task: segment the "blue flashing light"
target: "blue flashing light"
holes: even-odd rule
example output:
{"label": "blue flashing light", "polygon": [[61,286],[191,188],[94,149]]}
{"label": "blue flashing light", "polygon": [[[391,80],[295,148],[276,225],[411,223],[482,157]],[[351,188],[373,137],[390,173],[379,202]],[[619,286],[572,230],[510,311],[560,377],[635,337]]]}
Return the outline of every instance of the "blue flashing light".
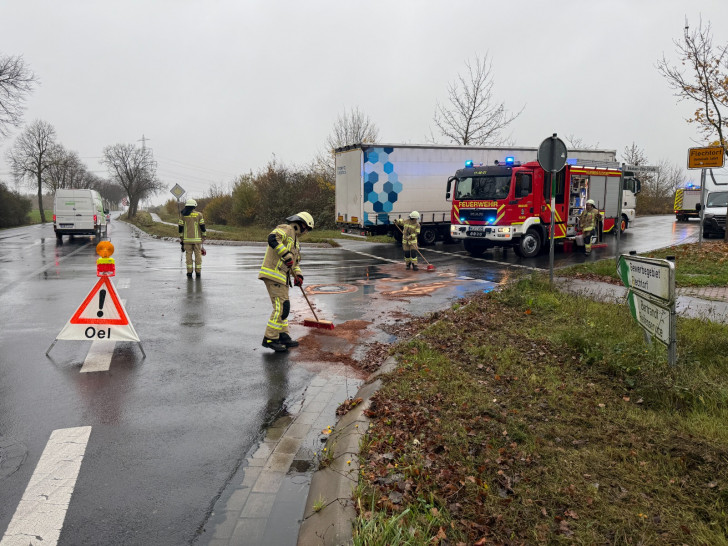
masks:
{"label": "blue flashing light", "polygon": [[472,168],[473,166],[473,161],[471,160],[466,160],[465,163],[465,168]]}
{"label": "blue flashing light", "polygon": [[506,166],[513,166],[515,159],[513,156],[507,156],[505,159]]}
{"label": "blue flashing light", "polygon": [[494,224],[496,220],[496,217],[494,216],[489,216],[485,218],[486,223],[489,224]]}

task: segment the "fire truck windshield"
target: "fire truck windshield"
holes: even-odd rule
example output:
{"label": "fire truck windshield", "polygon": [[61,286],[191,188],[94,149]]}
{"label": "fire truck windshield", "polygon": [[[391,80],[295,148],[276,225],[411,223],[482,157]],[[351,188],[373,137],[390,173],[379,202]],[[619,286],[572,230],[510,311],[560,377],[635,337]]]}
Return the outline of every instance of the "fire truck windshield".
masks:
{"label": "fire truck windshield", "polygon": [[509,194],[511,179],[510,175],[505,176],[496,176],[468,177],[459,179],[456,188],[455,199],[460,200],[495,200],[506,199]]}

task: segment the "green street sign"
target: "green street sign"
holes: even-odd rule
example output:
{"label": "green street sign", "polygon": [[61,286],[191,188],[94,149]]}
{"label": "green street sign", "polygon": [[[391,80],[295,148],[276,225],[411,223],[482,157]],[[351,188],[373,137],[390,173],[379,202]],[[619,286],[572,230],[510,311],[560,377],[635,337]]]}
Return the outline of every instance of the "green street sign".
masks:
{"label": "green street sign", "polygon": [[651,335],[666,346],[670,346],[672,327],[671,321],[674,320],[674,315],[669,307],[662,306],[652,302],[634,292],[630,291],[627,300],[633,318]]}

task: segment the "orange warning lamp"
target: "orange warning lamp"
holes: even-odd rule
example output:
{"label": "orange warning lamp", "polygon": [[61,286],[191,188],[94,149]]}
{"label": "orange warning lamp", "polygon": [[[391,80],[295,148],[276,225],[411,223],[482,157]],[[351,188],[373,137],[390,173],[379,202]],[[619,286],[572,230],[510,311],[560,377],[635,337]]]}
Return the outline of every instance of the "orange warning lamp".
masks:
{"label": "orange warning lamp", "polygon": [[97,244],[96,249],[97,254],[103,258],[110,258],[114,252],[114,248],[113,244],[109,241],[102,241]]}
{"label": "orange warning lamp", "polygon": [[114,251],[114,248],[112,243],[108,241],[100,241],[96,247],[96,252],[100,257],[97,261],[97,277],[111,276],[115,276],[115,261],[111,257]]}

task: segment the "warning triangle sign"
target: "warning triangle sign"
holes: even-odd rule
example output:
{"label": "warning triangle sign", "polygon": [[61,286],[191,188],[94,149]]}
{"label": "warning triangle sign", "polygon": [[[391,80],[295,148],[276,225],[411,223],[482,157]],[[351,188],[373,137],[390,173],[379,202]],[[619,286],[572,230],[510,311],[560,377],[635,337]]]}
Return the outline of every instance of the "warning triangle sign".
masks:
{"label": "warning triangle sign", "polygon": [[138,336],[116,291],[110,277],[101,277],[58,335],[56,339],[71,340],[88,340],[105,339],[113,341],[140,341]]}
{"label": "warning triangle sign", "polygon": [[72,324],[117,325],[125,325],[129,322],[124,309],[118,297],[111,281],[108,277],[101,277],[84,301],[68,322]]}

